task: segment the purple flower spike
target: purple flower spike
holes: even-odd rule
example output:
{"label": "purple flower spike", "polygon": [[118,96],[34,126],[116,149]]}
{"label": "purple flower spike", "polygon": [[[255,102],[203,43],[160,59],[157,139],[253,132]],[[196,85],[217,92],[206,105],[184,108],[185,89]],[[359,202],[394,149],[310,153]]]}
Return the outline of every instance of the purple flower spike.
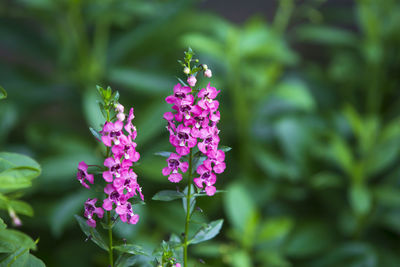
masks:
{"label": "purple flower spike", "polygon": [[[140,159],[140,155],[136,150],[137,145],[134,141],[137,135],[136,127],[131,123],[135,116],[132,107],[124,124],[125,117],[124,108],[121,104],[115,104],[115,109],[117,114],[115,122],[106,122],[101,133],[101,139],[105,146],[110,147],[108,151],[113,152],[104,161],[104,166],[108,168],[101,174],[107,183],[104,189],[107,196],[103,201],[102,208],[95,207],[95,203],[98,199],[89,199],[85,204],[85,215],[88,224],[92,227],[96,227],[96,222],[93,218],[94,214],[101,219],[105,210],[110,211],[114,209],[122,221],[131,224],[136,224],[139,219],[139,215],[133,213],[132,205],[129,201],[132,197],[139,195],[142,200],[144,200],[142,190],[137,181],[137,174],[131,169],[132,165]],[[93,175],[87,173],[87,166],[84,162],[80,162],[78,168],[77,178],[83,186],[89,188],[87,181],[93,185]]]}
{"label": "purple flower spike", "polygon": [[[168,177],[169,182],[176,183],[182,181],[182,173],[186,173],[189,163],[182,161],[182,156],[188,155],[191,149],[197,145],[201,153],[206,156],[206,160],[196,169],[199,177],[194,178],[194,182],[198,188],[204,189],[207,195],[211,196],[215,194],[216,190],[214,185],[216,181],[216,174],[223,173],[226,168],[224,151],[218,149],[220,140],[217,125],[220,120],[219,103],[216,99],[220,91],[208,84],[206,88],[201,89],[197,94],[190,88],[196,85],[196,80],[195,76],[189,76],[187,81],[191,87],[183,87],[178,83],[174,88],[174,94],[167,97],[166,102],[173,105],[172,110],[164,114],[164,118],[167,122],[167,129],[170,134],[169,142],[176,148],[176,153],[172,153],[167,160],[168,165],[162,171],[163,175]],[[207,72],[204,76],[211,77],[211,71],[206,67],[202,67]]]}

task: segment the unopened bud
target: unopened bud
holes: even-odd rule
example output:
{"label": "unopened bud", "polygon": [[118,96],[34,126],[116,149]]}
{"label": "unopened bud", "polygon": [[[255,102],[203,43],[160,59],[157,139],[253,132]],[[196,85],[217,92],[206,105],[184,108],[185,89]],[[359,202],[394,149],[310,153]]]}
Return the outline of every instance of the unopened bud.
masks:
{"label": "unopened bud", "polygon": [[192,75],[190,76],[189,76],[187,80],[188,84],[192,87],[194,87],[197,81],[196,77]]}
{"label": "unopened bud", "polygon": [[190,73],[190,69],[187,67],[186,66],[183,70],[184,73],[188,75]]}
{"label": "unopened bud", "polygon": [[209,69],[208,69],[204,71],[204,76],[208,78],[211,78],[212,76],[212,71]]}
{"label": "unopened bud", "polygon": [[208,68],[209,67],[205,64],[202,64],[202,66],[203,70],[207,70]]}
{"label": "unopened bud", "polygon": [[119,103],[116,103],[118,104],[114,104],[116,105],[114,106],[117,112],[118,111],[119,113],[123,113],[124,111],[124,106]]}
{"label": "unopened bud", "polygon": [[22,222],[13,209],[11,209],[10,211],[9,209],[9,214],[12,220],[14,225],[17,226],[21,226],[22,224]]}
{"label": "unopened bud", "polygon": [[120,121],[124,121],[125,119],[125,114],[123,113],[118,113],[117,115],[117,119]]}

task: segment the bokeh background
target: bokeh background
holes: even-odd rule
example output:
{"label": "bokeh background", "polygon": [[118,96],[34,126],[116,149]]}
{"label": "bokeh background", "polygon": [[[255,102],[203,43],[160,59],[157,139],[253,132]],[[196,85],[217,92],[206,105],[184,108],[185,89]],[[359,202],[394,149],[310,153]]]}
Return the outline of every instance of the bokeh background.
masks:
{"label": "bokeh background", "polygon": [[42,165],[43,172],[23,198],[33,205],[36,214],[31,218],[22,216],[24,232],[40,240],[35,254],[49,266],[105,266],[106,255],[91,242],[87,242],[72,215],[82,213],[83,202],[92,194],[80,186],[75,177],[78,162],[82,160],[93,163],[101,162],[99,147],[88,130],[89,125],[98,129],[102,119],[97,106],[95,85],[110,86],[120,92],[122,105],[135,107],[139,151],[143,157],[137,169],[148,205],[138,209],[142,221],[136,226],[117,225],[116,236],[152,250],[172,232],[183,232],[184,214],[179,201],[166,203],[150,200],[158,190],[176,188],[160,174],[166,160],[153,155],[155,151],[171,149],[162,115],[169,107],[164,100],[183,71],[177,61],[190,45],[198,58],[213,70],[213,82],[221,91],[221,143],[234,148],[227,155],[227,171],[218,178],[217,187],[228,191],[213,197],[198,199],[203,212],[196,215],[201,220],[226,219],[222,232],[212,241],[191,247],[192,266],[276,266],[400,266],[400,89],[400,3],[395,0],[303,0],[258,1],[122,0],[0,0],[0,83],[8,92],[8,98],[0,103],[0,147],[2,151],[11,151],[30,155]]}

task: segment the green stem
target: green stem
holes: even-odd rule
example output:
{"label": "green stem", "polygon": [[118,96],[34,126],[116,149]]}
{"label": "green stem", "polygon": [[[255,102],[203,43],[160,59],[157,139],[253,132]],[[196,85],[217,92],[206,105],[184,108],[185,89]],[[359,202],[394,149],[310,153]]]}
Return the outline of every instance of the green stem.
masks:
{"label": "green stem", "polygon": [[107,211],[107,221],[108,227],[109,245],[109,266],[113,267],[114,266],[113,261],[113,243],[112,230],[111,225],[112,227],[111,216],[111,212],[109,211]]}
{"label": "green stem", "polygon": [[190,214],[191,206],[190,208],[191,193],[192,165],[192,149],[190,149],[189,158],[188,178],[188,186],[186,200],[187,200],[186,209],[186,218],[185,227],[184,242],[183,247],[184,245],[184,267],[187,267],[187,260],[188,234],[189,228]]}

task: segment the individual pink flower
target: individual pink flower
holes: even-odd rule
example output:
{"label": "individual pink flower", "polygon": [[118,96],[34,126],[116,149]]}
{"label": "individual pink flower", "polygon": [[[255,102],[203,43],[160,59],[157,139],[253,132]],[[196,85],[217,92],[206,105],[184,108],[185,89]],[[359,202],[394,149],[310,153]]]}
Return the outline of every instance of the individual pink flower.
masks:
{"label": "individual pink flower", "polygon": [[162,172],[164,176],[169,176],[168,180],[174,183],[177,183],[182,180],[182,174],[178,172],[178,168],[179,169],[184,173],[187,171],[188,167],[188,162],[181,162],[180,159],[182,157],[177,154],[173,153],[171,153],[167,160],[168,166],[164,168],[163,168]]}
{"label": "individual pink flower", "polygon": [[169,96],[165,99],[167,103],[171,104],[175,104],[179,105],[181,100],[185,98],[192,90],[190,87],[186,86],[183,86],[179,83],[175,85],[173,90],[174,92],[174,94]]}
{"label": "individual pink flower", "polygon": [[194,75],[190,75],[187,80],[188,84],[192,87],[194,87],[197,81],[196,77]]}
{"label": "individual pink flower", "polygon": [[112,146],[112,142],[117,145],[121,142],[119,140],[123,133],[122,134],[123,122],[121,121],[117,121],[114,123],[110,122],[106,122],[101,133],[102,133],[102,137],[101,138],[105,146],[111,147]]}
{"label": "individual pink flower", "polygon": [[89,198],[85,203],[84,208],[85,206],[85,210],[84,215],[88,220],[87,219],[87,224],[91,227],[96,227],[96,222],[94,219],[94,214],[96,214],[98,218],[102,218],[104,213],[103,209],[99,207],[96,207],[95,204],[97,201],[97,199],[96,198],[92,199]]}
{"label": "individual pink flower", "polygon": [[211,161],[204,161],[202,165],[201,165],[197,168],[197,172],[200,176],[201,177],[194,178],[194,182],[198,188],[203,188],[203,184],[207,185],[205,187],[206,194],[210,196],[214,195],[216,191],[216,189],[213,185],[215,184],[216,180],[216,176],[212,171]]}
{"label": "individual pink flower", "polygon": [[124,159],[134,162],[137,162],[140,158],[140,154],[136,150],[136,148],[137,144],[131,140],[130,136],[128,136],[123,135],[120,139],[120,143],[119,145],[115,145],[111,148],[113,153],[116,158],[120,158],[124,157]]}
{"label": "individual pink flower", "polygon": [[126,130],[133,140],[135,139],[137,134],[136,127],[132,124],[132,120],[135,118],[134,114],[134,110],[135,109],[131,108],[128,116],[126,125],[124,127],[125,131]]}
{"label": "individual pink flower", "polygon": [[120,172],[125,168],[129,168],[132,164],[132,162],[128,160],[123,159],[122,161],[118,158],[108,157],[110,158],[106,158],[104,162],[104,166],[108,167],[108,170],[103,172],[103,177],[106,182],[112,182],[113,180],[113,176],[117,177],[116,178],[120,177]]}
{"label": "individual pink flower", "polygon": [[105,199],[104,199],[102,207],[106,210],[108,211],[112,210],[114,203],[116,206],[116,211],[118,214],[118,209],[122,207],[121,206],[125,204],[127,200],[127,197],[123,194],[119,194],[112,184],[107,184],[104,190],[104,192],[109,196]]}
{"label": "individual pink flower", "polygon": [[88,165],[83,161],[81,161],[78,166],[77,178],[80,183],[85,187],[89,189],[90,187],[85,181],[85,180],[92,184],[94,183],[94,178],[93,174],[89,174],[87,173]]}
{"label": "individual pink flower", "polygon": [[188,127],[183,126],[185,125],[180,124],[177,129],[176,131],[176,135],[171,135],[170,138],[170,142],[176,147],[176,151],[179,155],[183,156],[188,154],[191,148],[195,146],[197,142],[197,140],[191,136],[190,131],[191,133],[191,129]]}
{"label": "individual pink flower", "polygon": [[120,214],[121,221],[125,222],[129,224],[136,224],[139,220],[139,215],[133,213],[132,207],[131,203],[127,202],[123,207],[123,213]]}

